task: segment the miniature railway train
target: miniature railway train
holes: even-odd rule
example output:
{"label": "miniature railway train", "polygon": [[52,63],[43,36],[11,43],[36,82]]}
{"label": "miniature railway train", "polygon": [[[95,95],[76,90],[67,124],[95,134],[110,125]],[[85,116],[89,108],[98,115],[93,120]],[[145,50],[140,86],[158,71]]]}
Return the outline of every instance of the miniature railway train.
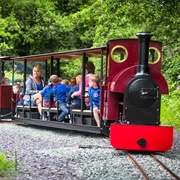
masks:
{"label": "miniature railway train", "polygon": [[[111,143],[114,148],[135,151],[166,151],[171,148],[173,140],[173,127],[165,126],[160,125],[160,110],[161,94],[168,94],[168,88],[166,80],[161,73],[162,57],[162,42],[152,41],[150,33],[137,33],[138,39],[118,39],[108,41],[106,46],[102,47],[84,49],[62,52],[50,53],[20,57],[2,58],[0,60],[0,68],[2,69],[4,63],[9,61],[13,64],[20,61],[24,63],[24,81],[25,83],[27,71],[26,71],[28,62],[45,62],[45,64],[50,63],[49,75],[53,75],[55,71],[60,78],[59,71],[61,61],[66,60],[72,60],[81,59],[82,65],[82,86],[81,109],[73,109],[74,123],[65,123],[54,121],[53,118],[55,114],[59,114],[59,108],[43,107],[41,111],[49,113],[48,121],[44,121],[40,120],[38,114],[37,107],[31,106],[17,106],[17,113],[11,116],[13,121],[26,123],[26,124],[63,129],[101,134],[109,135]],[[98,57],[101,71],[100,74],[101,80],[100,87],[101,91],[100,104],[100,112],[101,126],[97,127],[93,117],[93,113],[89,110],[85,110],[85,86],[85,63],[90,59],[90,58]],[[12,109],[12,85],[0,85],[0,97],[1,101],[0,105],[1,117]],[[46,77],[48,69],[46,65],[45,71]],[[57,67],[53,67],[55,63]]]}

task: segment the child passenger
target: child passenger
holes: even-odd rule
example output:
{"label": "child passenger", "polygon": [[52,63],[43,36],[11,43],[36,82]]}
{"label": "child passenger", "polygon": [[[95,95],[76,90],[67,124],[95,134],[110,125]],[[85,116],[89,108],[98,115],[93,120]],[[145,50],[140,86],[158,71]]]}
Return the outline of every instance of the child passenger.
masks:
{"label": "child passenger", "polygon": [[20,84],[14,84],[12,88],[13,93],[14,93],[12,101],[13,101],[13,116],[16,112],[17,114],[17,110],[16,106],[19,105],[23,105],[23,92]]}
{"label": "child passenger", "polygon": [[76,85],[76,77],[72,77],[69,83],[69,86],[72,87]]}
{"label": "child passenger", "polygon": [[64,84],[68,86],[69,85],[69,81],[66,79],[64,79],[60,82],[63,84]]}
{"label": "child passenger", "polygon": [[67,104],[68,108],[69,106],[70,114],[70,118],[71,122],[73,122],[73,118],[72,109],[80,109],[81,107],[81,100],[80,96],[75,96],[73,99],[71,96],[73,93],[79,90],[79,84],[81,83],[82,75],[78,75],[76,78],[76,85],[72,86],[69,92],[66,100]]}
{"label": "child passenger", "polygon": [[68,113],[68,109],[65,102],[67,93],[70,91],[70,86],[68,86],[59,82],[59,77],[57,75],[53,75],[50,77],[50,81],[53,85],[52,91],[51,89],[50,94],[54,94],[55,96],[56,106],[62,111],[58,117],[58,121],[61,122],[63,121],[65,117]]}
{"label": "child passenger", "polygon": [[100,116],[99,118],[100,110],[100,86],[99,88],[100,79],[98,75],[93,75],[89,77],[89,87],[88,92],[90,99],[90,107],[93,111],[94,117],[98,127],[100,127]]}
{"label": "child passenger", "polygon": [[16,96],[15,102],[16,100],[17,105],[22,105],[23,103],[23,94],[22,89],[20,84],[14,84],[12,88],[13,92]]}
{"label": "child passenger", "polygon": [[[44,102],[43,106],[47,107],[51,106],[52,107],[56,107],[56,104],[53,97],[52,105],[50,102],[51,102],[50,96],[50,92],[53,87],[53,85],[50,80],[48,84],[41,92],[40,90],[40,96],[43,97],[44,97]],[[45,120],[47,120],[47,113],[44,112],[42,115],[42,119]]]}
{"label": "child passenger", "polygon": [[[44,106],[49,107],[50,105],[50,92],[53,87],[53,85],[49,79],[49,82],[47,86],[41,91],[40,90],[40,94],[43,98],[44,96]],[[53,101],[51,105],[51,107],[56,107],[55,101]]]}
{"label": "child passenger", "polygon": [[82,75],[78,75],[77,77],[76,75],[76,85],[72,87],[71,88],[68,94],[66,101],[68,104],[68,105],[72,104],[73,106],[73,108],[78,109],[80,109],[81,105],[81,101],[80,96],[75,96],[73,99],[71,96],[73,93],[78,91],[79,89],[79,84],[80,84],[82,79]]}
{"label": "child passenger", "polygon": [[10,82],[9,78],[5,77],[5,73],[3,71],[2,74],[1,84],[8,85],[10,84]]}

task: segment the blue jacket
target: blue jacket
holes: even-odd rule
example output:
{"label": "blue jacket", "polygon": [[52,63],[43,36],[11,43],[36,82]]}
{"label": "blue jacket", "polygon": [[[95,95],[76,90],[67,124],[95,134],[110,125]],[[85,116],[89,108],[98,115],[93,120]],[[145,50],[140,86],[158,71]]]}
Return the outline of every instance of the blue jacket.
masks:
{"label": "blue jacket", "polygon": [[80,96],[76,96],[73,98],[71,98],[71,95],[75,92],[79,90],[79,84],[76,85],[72,87],[71,88],[68,94],[66,101],[69,105],[71,103],[81,105],[81,100]]}
{"label": "blue jacket", "polygon": [[52,84],[48,84],[41,92],[41,94],[44,98],[45,96],[45,102],[50,102],[50,92],[53,87]]}
{"label": "blue jacket", "polygon": [[59,84],[55,85],[50,91],[49,94],[54,94],[55,96],[54,100],[57,101],[59,100],[65,102],[68,92],[69,94],[70,88],[70,87],[64,84]]}
{"label": "blue jacket", "polygon": [[96,89],[95,89],[92,87],[91,86],[88,90],[88,93],[90,97],[90,106],[92,107],[94,105],[99,108],[98,109],[100,108],[100,87],[99,87]]}

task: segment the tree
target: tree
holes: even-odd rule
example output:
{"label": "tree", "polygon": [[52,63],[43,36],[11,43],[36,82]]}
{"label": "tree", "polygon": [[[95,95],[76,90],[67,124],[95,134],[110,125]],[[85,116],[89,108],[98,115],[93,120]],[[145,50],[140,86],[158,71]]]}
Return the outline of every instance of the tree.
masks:
{"label": "tree", "polygon": [[179,74],[179,50],[180,52],[179,46],[180,38],[179,33],[180,15],[179,17],[180,2],[177,0],[151,0],[153,1],[145,0],[103,0],[96,0],[93,5],[83,9],[75,14],[73,14],[74,20],[81,32],[80,38],[90,46],[91,42],[93,43],[93,46],[98,46],[105,45],[108,39],[123,38],[135,38],[137,32],[151,32],[153,35],[152,39],[155,40],[163,42],[163,72],[168,79],[169,80],[174,82]]}
{"label": "tree", "polygon": [[5,19],[0,18],[0,55],[3,56],[9,56],[16,55],[15,42],[21,41],[20,40],[18,34],[20,30],[20,28],[16,20],[13,16],[11,16],[4,18]]}
{"label": "tree", "polygon": [[78,1],[72,0],[23,0],[19,1],[11,0],[1,0],[0,3],[1,7],[0,10],[1,14],[0,19],[1,23],[0,38],[0,53],[4,55],[10,55],[14,54],[23,55],[36,54],[57,51],[84,48],[95,46],[104,46],[108,40],[118,38],[136,38],[137,32],[148,31],[153,34],[153,40],[163,41],[163,71],[167,77],[170,77],[169,80],[174,82],[179,72],[179,44],[180,40],[179,33],[179,26],[180,20],[179,16],[180,2],[177,0],[115,0],[82,0]]}

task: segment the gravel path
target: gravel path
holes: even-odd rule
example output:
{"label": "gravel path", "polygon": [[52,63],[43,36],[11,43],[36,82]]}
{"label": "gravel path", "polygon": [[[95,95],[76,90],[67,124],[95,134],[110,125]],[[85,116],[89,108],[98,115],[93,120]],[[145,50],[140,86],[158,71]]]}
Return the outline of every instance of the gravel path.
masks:
{"label": "gravel path", "polygon": [[[19,173],[14,177],[10,179],[15,180],[48,180],[46,179],[55,180],[121,180],[144,179],[132,162],[126,156],[123,151],[113,149],[110,144],[108,139],[101,138],[91,134],[51,129],[49,130],[41,128],[24,126],[2,123],[0,123],[0,152],[3,151],[9,154],[9,158],[15,160],[15,152],[17,153],[18,165],[18,169]],[[157,156],[162,161],[180,177],[180,131],[175,131],[175,136],[173,148],[169,151],[164,153],[158,153]],[[138,162],[141,161],[146,169],[153,169],[150,173],[152,179],[163,180],[172,178],[167,173],[163,172],[158,173],[157,170],[159,168],[148,162],[144,163],[148,158],[146,155],[134,154],[135,157],[138,158]]]}

